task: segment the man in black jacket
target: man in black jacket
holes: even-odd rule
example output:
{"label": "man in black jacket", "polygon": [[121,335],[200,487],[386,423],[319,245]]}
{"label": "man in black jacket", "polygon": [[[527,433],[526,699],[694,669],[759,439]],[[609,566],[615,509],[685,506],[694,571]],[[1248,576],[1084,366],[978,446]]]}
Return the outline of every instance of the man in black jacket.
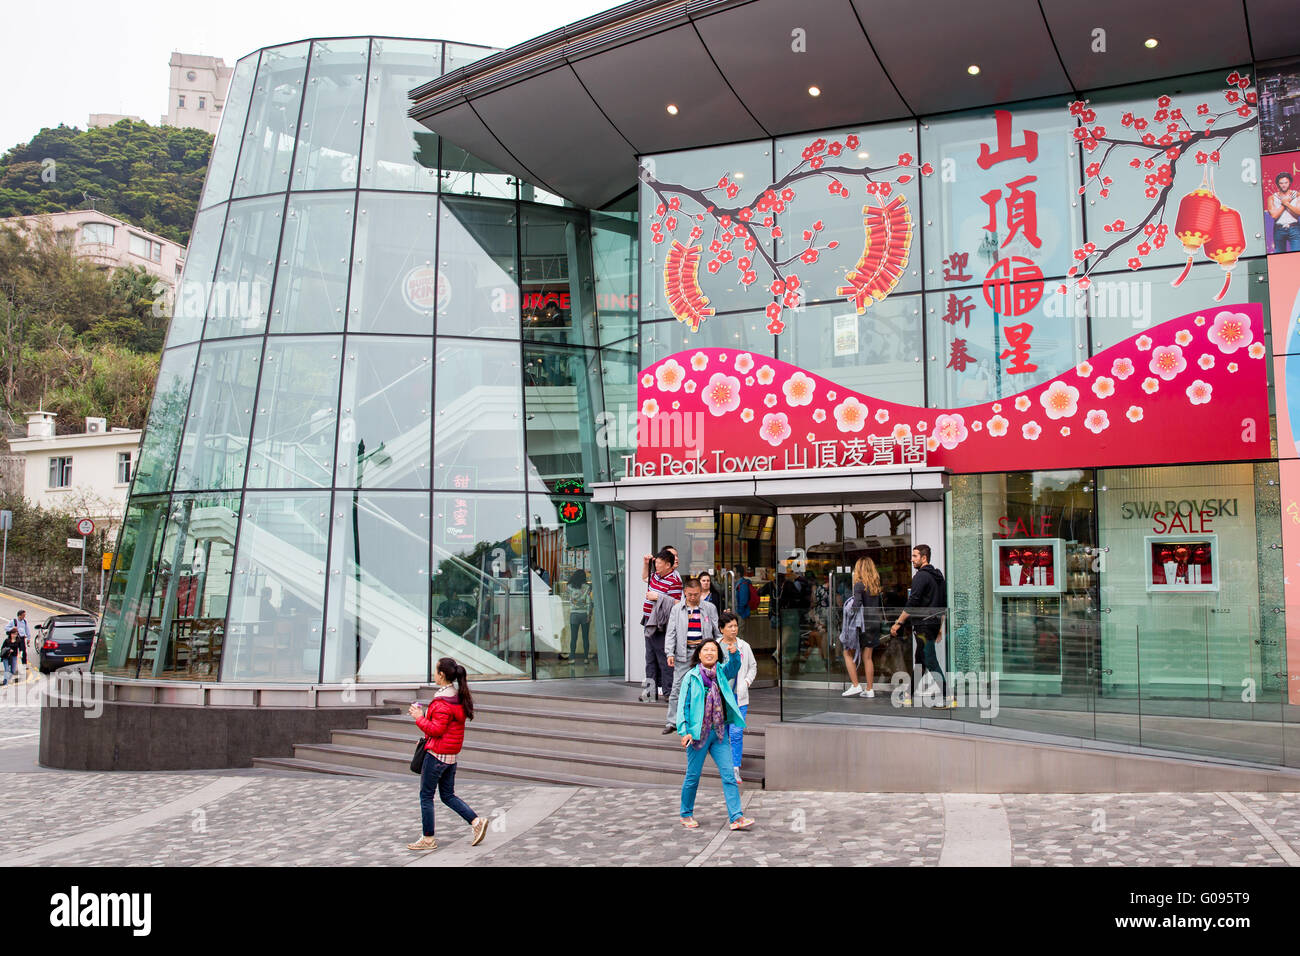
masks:
{"label": "man in black jacket", "polygon": [[940,709],[956,705],[949,702],[945,675],[939,664],[936,646],[939,641],[947,604],[946,583],[941,571],[930,563],[931,547],[920,543],[912,550],[912,563],[915,571],[905,608],[891,628],[891,636],[897,636],[900,626],[906,621],[912,618],[914,635],[921,644],[921,660],[923,671],[929,671],[937,677],[942,694]]}

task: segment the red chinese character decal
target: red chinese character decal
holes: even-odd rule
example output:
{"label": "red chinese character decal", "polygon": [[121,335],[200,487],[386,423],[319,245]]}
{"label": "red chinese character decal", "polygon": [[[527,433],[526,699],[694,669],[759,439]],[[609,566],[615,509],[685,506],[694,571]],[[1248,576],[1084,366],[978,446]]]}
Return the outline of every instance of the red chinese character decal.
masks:
{"label": "red chinese character decal", "polygon": [[1028,362],[1030,350],[1029,339],[1034,327],[1026,322],[1004,329],[1004,334],[1008,343],[1011,347],[1000,354],[1000,359],[1012,358],[1012,363],[1007,369],[1008,374],[1017,374],[1035,372],[1038,366]]}
{"label": "red chinese character decal", "polygon": [[[1021,190],[1020,187],[1037,181],[1037,177],[1030,175],[1006,184],[1011,191],[1006,200],[1006,224],[1008,231],[1007,238],[1000,244],[1003,248],[1011,242],[1015,235],[1023,230],[1025,239],[1036,248],[1040,248],[1042,243],[1037,233],[1036,194],[1033,190]],[[1002,190],[994,189],[980,197],[989,206],[989,220],[984,230],[996,234],[997,230],[996,204],[1002,198]]]}
{"label": "red chinese character decal", "polygon": [[970,325],[970,316],[974,309],[973,296],[964,296],[960,297],[954,293],[948,293],[946,310],[942,318],[945,322],[954,325],[959,321],[964,320],[968,329]]}
{"label": "red chinese character decal", "polygon": [[997,150],[991,152],[987,143],[981,143],[979,156],[976,161],[980,169],[987,170],[996,164],[1014,159],[1023,159],[1028,162],[1036,161],[1038,153],[1038,133],[1026,129],[1023,143],[1019,146],[1012,146],[1012,116],[1010,112],[997,109],[995,116],[997,135]]}
{"label": "red chinese character decal", "polygon": [[967,350],[967,343],[965,339],[955,338],[951,345],[950,355],[947,367],[959,372],[964,371],[968,365],[973,364],[974,360]]}
{"label": "red chinese character decal", "polygon": [[1020,316],[1030,311],[1040,302],[1043,292],[1043,276],[1039,267],[1030,260],[1023,257],[1014,256],[999,260],[989,270],[983,283],[984,299],[998,313],[1009,316]]}
{"label": "red chinese character decal", "polygon": [[943,260],[943,277],[944,281],[968,282],[974,277],[966,272],[970,253],[953,253]]}

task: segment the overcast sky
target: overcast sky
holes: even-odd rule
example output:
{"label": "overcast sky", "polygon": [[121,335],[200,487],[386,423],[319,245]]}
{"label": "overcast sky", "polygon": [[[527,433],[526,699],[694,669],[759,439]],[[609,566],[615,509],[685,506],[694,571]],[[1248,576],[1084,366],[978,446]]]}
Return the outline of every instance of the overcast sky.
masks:
{"label": "overcast sky", "polygon": [[158,0],[46,2],[5,3],[3,19],[8,42],[0,63],[0,89],[6,90],[0,109],[0,153],[28,140],[43,127],[64,124],[85,128],[90,112],[133,114],[155,125],[167,109],[170,54],[175,51],[224,57],[228,65],[258,47],[315,36],[378,35],[446,39],[505,48],[618,4],[610,0],[428,0],[418,3],[389,0],[319,0],[313,4],[278,0],[219,0],[213,3],[163,3]]}

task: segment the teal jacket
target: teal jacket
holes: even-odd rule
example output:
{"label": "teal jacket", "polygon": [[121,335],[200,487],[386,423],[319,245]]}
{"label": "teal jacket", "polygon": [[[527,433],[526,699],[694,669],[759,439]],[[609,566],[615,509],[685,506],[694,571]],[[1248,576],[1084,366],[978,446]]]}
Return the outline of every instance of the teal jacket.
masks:
{"label": "teal jacket", "polygon": [[[689,735],[695,740],[701,740],[704,715],[705,690],[700,665],[696,665],[684,677],[679,693],[676,730],[679,736]],[[719,668],[721,678],[719,682],[723,696],[725,723],[744,728],[745,720],[739,709],[731,685],[741,667],[741,654],[728,655]]]}

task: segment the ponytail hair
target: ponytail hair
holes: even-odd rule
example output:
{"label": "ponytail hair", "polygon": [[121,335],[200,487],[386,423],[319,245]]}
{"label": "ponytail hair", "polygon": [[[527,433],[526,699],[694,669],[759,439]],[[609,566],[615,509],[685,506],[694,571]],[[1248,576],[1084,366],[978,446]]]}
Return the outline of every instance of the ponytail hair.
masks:
{"label": "ponytail hair", "polygon": [[456,685],[460,703],[465,712],[467,720],[472,720],[474,716],[474,708],[472,696],[469,689],[467,672],[465,667],[452,658],[446,657],[439,659],[435,670],[442,674],[450,681],[454,681]]}

